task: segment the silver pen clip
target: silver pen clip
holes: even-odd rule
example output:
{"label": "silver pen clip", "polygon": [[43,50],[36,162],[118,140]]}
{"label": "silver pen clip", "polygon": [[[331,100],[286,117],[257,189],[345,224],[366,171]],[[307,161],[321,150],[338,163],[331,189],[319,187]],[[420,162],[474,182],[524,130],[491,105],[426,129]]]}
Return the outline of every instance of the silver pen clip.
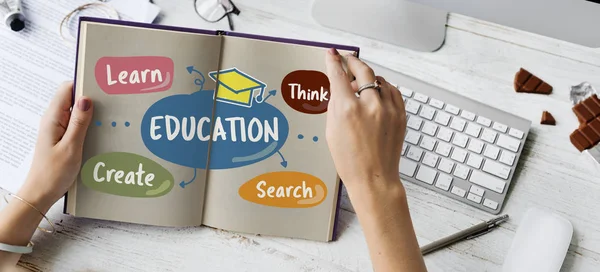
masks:
{"label": "silver pen clip", "polygon": [[481,236],[490,232],[494,230],[495,227],[489,227],[489,228],[480,232],[469,236],[464,239],[468,240]]}
{"label": "silver pen clip", "polygon": [[479,232],[473,234],[465,238],[466,239],[472,239],[481,236],[490,232],[500,225],[500,224],[506,222],[510,216],[506,215],[502,215],[502,216],[497,217],[487,221],[486,224],[487,224],[487,228]]}

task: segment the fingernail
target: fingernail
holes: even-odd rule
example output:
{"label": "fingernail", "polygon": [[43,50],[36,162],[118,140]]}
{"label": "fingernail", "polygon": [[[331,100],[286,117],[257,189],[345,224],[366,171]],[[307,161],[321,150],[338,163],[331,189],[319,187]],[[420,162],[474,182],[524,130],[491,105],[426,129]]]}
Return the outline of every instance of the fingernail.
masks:
{"label": "fingernail", "polygon": [[87,98],[80,98],[78,102],[78,108],[83,111],[88,111],[91,106],[91,101]]}
{"label": "fingernail", "polygon": [[328,51],[329,54],[333,55],[337,55],[339,54],[337,50],[334,48],[330,48]]}

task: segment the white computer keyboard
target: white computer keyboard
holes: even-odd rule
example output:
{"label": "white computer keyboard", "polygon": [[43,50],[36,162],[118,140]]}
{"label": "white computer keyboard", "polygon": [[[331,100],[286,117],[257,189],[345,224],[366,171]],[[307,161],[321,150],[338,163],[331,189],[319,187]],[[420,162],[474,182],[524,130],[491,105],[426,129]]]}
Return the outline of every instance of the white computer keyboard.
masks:
{"label": "white computer keyboard", "polygon": [[407,127],[400,165],[400,175],[402,179],[415,183],[446,195],[454,199],[494,214],[500,212],[531,125],[530,121],[459,95],[378,66],[373,65],[373,69],[388,81],[396,84],[404,96],[407,116]]}

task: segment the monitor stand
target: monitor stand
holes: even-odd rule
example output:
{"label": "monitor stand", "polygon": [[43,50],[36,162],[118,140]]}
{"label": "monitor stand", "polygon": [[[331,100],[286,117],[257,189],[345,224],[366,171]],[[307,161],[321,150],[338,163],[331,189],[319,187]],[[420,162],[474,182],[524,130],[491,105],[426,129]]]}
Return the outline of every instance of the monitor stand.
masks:
{"label": "monitor stand", "polygon": [[312,16],[321,25],[327,27],[349,32],[395,45],[418,51],[431,52],[438,50],[444,44],[448,12],[411,2],[402,0],[315,0],[312,9]]}

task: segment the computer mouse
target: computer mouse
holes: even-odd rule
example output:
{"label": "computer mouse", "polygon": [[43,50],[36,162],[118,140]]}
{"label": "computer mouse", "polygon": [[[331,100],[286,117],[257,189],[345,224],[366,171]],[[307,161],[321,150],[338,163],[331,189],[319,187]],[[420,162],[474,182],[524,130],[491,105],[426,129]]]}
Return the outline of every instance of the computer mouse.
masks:
{"label": "computer mouse", "polygon": [[537,208],[528,209],[519,225],[511,246],[505,258],[502,271],[507,272],[535,271],[546,272],[550,272],[559,271],[564,260],[572,238],[573,230],[572,224],[565,218],[551,212]]}

